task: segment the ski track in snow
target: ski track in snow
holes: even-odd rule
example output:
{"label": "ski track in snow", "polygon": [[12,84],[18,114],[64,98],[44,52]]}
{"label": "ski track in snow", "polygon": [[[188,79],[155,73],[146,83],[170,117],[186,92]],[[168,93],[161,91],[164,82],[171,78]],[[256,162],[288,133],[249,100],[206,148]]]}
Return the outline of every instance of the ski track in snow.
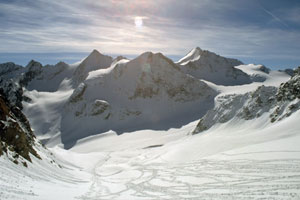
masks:
{"label": "ski track in snow", "polygon": [[[213,135],[219,135],[213,131],[208,134],[196,135],[186,135],[192,128],[193,123],[179,129],[174,129],[162,133],[154,131],[143,131],[116,136],[112,132],[105,137],[93,136],[87,140],[83,140],[72,149],[68,151],[58,148],[51,149],[58,159],[65,159],[63,170],[59,168],[39,167],[29,170],[21,170],[22,166],[12,164],[8,166],[0,160],[0,199],[37,199],[41,200],[56,199],[100,200],[110,199],[119,200],[152,199],[237,199],[241,200],[260,199],[300,199],[300,149],[298,143],[300,136],[297,132],[288,137],[273,140],[269,138],[260,143],[250,143],[239,148],[226,148],[215,153],[211,154],[210,149],[218,148],[203,140],[207,137],[213,140],[213,145],[221,142],[230,143],[224,136],[215,141]],[[288,127],[300,118],[296,116],[288,121]],[[186,153],[182,155],[177,155],[178,148]],[[173,157],[169,153],[175,151],[176,159],[172,162]],[[245,136],[241,135],[240,140],[248,140]],[[194,151],[185,151],[187,146]],[[202,151],[206,151],[202,156],[197,154]],[[190,159],[188,153],[194,154]],[[123,145],[118,145],[121,140]],[[198,148],[205,145],[204,149]],[[109,144],[109,148],[104,144]]]}
{"label": "ski track in snow", "polygon": [[300,159],[278,159],[264,160],[242,159],[221,160],[215,159],[202,159],[195,161],[182,164],[150,163],[146,153],[138,156],[140,165],[135,165],[131,168],[126,170],[116,170],[107,175],[100,175],[103,168],[107,170],[110,166],[110,160],[113,153],[108,153],[106,159],[100,162],[95,166],[91,185],[88,192],[77,199],[126,199],[127,196],[130,199],[233,199],[267,199],[300,199]]}

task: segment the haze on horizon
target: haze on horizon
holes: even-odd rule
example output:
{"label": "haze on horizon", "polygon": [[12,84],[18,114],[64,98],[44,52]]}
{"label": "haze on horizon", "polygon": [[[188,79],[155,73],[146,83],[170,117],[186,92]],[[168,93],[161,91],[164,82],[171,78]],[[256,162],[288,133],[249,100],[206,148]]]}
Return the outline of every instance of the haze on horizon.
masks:
{"label": "haze on horizon", "polygon": [[[198,46],[224,56],[237,58],[247,63],[260,63],[275,68],[279,66],[286,68],[300,66],[300,0],[283,1],[279,0],[256,0],[250,1],[231,0],[227,1],[211,0],[191,0],[187,1],[173,0],[155,0],[151,1],[143,0],[113,0],[101,1],[89,0],[85,1],[75,0],[55,0],[51,1],[41,0],[0,0],[0,20],[1,24],[0,37],[0,62],[6,62],[5,58],[8,54],[41,53],[45,55],[56,53],[76,53],[89,52],[97,48],[100,52],[111,55],[137,55],[147,51],[161,52],[172,57],[174,59],[184,55],[191,49]],[[25,56],[26,63],[29,58]]]}

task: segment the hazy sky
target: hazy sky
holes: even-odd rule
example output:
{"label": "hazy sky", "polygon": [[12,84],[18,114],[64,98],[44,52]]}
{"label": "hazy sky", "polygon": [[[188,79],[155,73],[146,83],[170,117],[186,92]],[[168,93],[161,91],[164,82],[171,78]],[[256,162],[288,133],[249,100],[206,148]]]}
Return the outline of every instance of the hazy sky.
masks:
{"label": "hazy sky", "polygon": [[71,52],[90,52],[95,49],[107,54],[137,55],[145,51],[161,52],[167,55],[183,56],[191,49],[197,46],[217,53],[224,56],[238,58],[245,62],[265,63],[273,66],[282,65],[286,67],[293,67],[300,64],[300,0],[0,0],[0,53],[48,53]]}

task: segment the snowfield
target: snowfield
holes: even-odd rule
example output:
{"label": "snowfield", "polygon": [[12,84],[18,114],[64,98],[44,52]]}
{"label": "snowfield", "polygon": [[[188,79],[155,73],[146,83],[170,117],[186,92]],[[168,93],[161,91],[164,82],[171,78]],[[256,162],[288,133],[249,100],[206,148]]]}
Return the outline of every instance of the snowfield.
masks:
{"label": "snowfield", "polygon": [[[145,53],[131,61],[121,57],[114,60],[95,51],[83,61],[73,65],[58,64],[53,73],[48,65],[46,76],[42,72],[40,76],[30,81],[23,94],[31,101],[23,101],[23,110],[38,138],[46,144],[48,150],[40,146],[35,147],[42,159],[32,158],[32,163],[26,161],[29,168],[12,163],[7,156],[0,156],[0,199],[50,200],[54,199],[81,200],[115,199],[119,200],[152,199],[192,199],[248,200],[253,199],[300,199],[300,110],[294,110],[290,114],[291,107],[299,104],[298,97],[291,102],[279,104],[283,109],[281,119],[272,122],[270,117],[276,109],[277,101],[269,105],[264,104],[279,85],[289,80],[291,76],[283,72],[271,71],[261,65],[240,65],[233,68],[232,64],[242,64],[238,60],[224,58],[196,47],[176,64],[161,54]],[[209,80],[188,75],[193,72],[200,76],[202,72],[209,73],[210,68],[201,68],[201,66],[223,62],[223,69],[213,69],[216,76],[210,75]],[[242,114],[244,105],[258,112],[246,120]],[[262,107],[255,107],[256,91],[260,95]],[[208,127],[198,131],[200,117]],[[140,125],[139,128],[124,129],[125,125],[131,126]],[[177,90],[182,85],[189,86],[188,90]],[[156,122],[151,120],[153,116],[160,119]],[[66,143],[67,139],[73,142],[70,146]],[[170,95],[170,90],[175,91],[175,95]],[[184,72],[183,67],[190,67]],[[196,93],[201,89],[201,94]]]}
{"label": "snowfield", "polygon": [[[261,198],[270,199],[300,199],[300,145],[299,120],[300,112],[296,112],[290,119],[279,122],[275,127],[271,126],[262,127],[259,121],[254,122],[248,127],[246,122],[232,122],[226,125],[219,125],[213,129],[194,136],[189,134],[194,128],[197,122],[193,122],[179,129],[171,129],[167,131],[154,131],[148,130],[128,133],[118,136],[112,132],[97,136],[92,136],[79,142],[70,150],[66,150],[56,147],[50,149],[54,154],[58,163],[62,165],[63,169],[34,159],[34,164],[29,164],[29,169],[6,162],[5,158],[1,156],[1,199],[139,199],[257,199]],[[232,123],[240,124],[235,129]]]}

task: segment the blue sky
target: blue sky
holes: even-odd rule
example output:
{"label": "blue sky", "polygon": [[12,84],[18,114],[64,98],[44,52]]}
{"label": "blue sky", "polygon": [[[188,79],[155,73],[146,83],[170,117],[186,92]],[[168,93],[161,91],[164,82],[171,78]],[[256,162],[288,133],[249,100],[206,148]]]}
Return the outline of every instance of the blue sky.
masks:
{"label": "blue sky", "polygon": [[[300,65],[300,0],[185,0],[84,0],[0,0],[0,62],[13,61],[23,64],[29,61],[33,57],[37,57],[39,61],[52,63],[64,59],[70,62],[82,59],[81,55],[86,55],[94,49],[109,55],[138,55],[145,51],[162,52],[175,60],[184,55],[191,49],[198,46],[224,56],[237,58],[246,63],[260,63],[275,68],[295,67]],[[135,21],[137,17],[143,21],[143,26],[136,26]]]}

